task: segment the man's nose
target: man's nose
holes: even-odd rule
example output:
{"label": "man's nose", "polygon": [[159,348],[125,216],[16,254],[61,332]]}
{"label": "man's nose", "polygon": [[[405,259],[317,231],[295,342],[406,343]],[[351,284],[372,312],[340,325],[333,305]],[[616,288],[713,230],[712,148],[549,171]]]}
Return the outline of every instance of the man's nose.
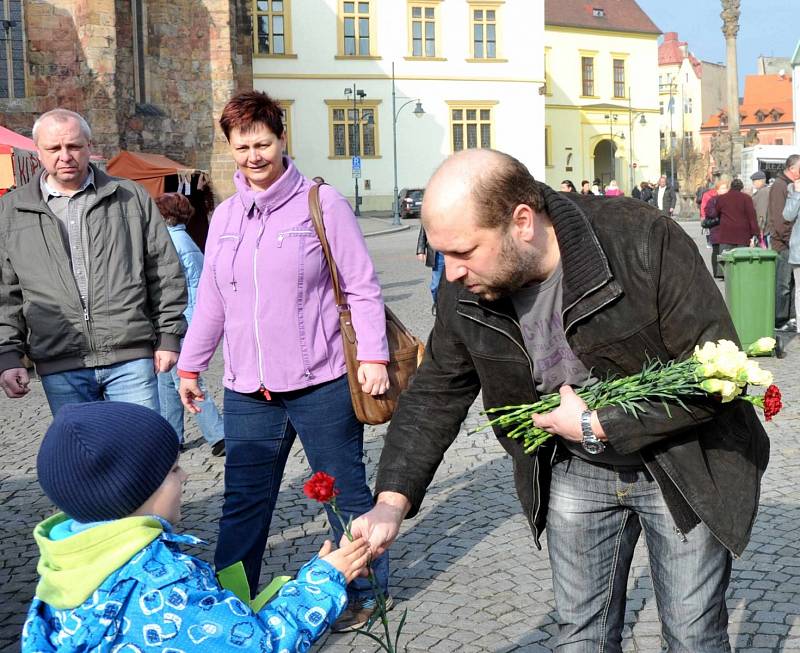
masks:
{"label": "man's nose", "polygon": [[467,272],[466,267],[445,257],[445,276],[449,282],[453,282],[457,281],[465,276]]}

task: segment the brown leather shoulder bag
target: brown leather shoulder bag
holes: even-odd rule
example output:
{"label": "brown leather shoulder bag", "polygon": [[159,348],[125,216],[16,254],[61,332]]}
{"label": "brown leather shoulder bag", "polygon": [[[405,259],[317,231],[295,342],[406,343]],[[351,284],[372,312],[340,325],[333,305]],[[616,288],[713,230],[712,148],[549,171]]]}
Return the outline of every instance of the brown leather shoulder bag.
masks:
{"label": "brown leather shoulder bag", "polygon": [[311,216],[331,274],[333,289],[339,317],[339,322],[347,368],[347,374],[352,403],[357,418],[361,423],[375,425],[385,423],[390,419],[396,407],[399,396],[408,386],[415,373],[424,351],[424,344],[409,331],[389,308],[385,306],[386,330],[390,358],[387,368],[390,386],[389,390],[382,395],[374,396],[363,392],[357,377],[359,362],[357,358],[357,337],[352,323],[350,307],[343,297],[339,283],[338,272],[326,235],[321,205],[319,199],[319,183],[310,189],[308,199]]}

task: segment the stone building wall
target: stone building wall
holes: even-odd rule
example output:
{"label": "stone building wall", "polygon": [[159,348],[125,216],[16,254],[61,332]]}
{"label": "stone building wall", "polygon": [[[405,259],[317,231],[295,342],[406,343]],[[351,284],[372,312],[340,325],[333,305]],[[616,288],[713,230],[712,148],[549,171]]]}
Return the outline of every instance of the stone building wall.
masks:
{"label": "stone building wall", "polygon": [[29,136],[36,116],[58,106],[81,112],[93,127],[95,152],[109,159],[121,149],[160,153],[188,165],[209,170],[219,195],[226,196],[231,191],[230,178],[233,171],[225,142],[216,124],[224,103],[237,91],[252,87],[252,46],[249,4],[227,0],[143,0],[146,12],[145,62],[146,78],[146,102],[137,102],[134,78],[134,24],[130,0],[24,0],[27,76],[26,99],[0,100],[0,124]]}

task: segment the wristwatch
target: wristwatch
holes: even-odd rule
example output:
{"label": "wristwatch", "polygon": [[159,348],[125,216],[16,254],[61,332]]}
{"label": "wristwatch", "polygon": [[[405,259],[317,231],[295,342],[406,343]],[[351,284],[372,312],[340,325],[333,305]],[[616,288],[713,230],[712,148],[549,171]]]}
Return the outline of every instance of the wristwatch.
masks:
{"label": "wristwatch", "polygon": [[585,411],[581,413],[580,421],[583,438],[581,443],[584,450],[590,454],[595,455],[602,453],[605,449],[605,444],[594,435],[591,424],[591,411]]}

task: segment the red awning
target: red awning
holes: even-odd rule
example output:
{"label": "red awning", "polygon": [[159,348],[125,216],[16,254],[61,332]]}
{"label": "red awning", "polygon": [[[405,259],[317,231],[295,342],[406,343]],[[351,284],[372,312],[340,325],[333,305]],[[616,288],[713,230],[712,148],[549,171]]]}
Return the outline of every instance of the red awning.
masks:
{"label": "red awning", "polygon": [[33,140],[4,127],[0,126],[0,144],[31,151],[35,151],[36,148]]}

